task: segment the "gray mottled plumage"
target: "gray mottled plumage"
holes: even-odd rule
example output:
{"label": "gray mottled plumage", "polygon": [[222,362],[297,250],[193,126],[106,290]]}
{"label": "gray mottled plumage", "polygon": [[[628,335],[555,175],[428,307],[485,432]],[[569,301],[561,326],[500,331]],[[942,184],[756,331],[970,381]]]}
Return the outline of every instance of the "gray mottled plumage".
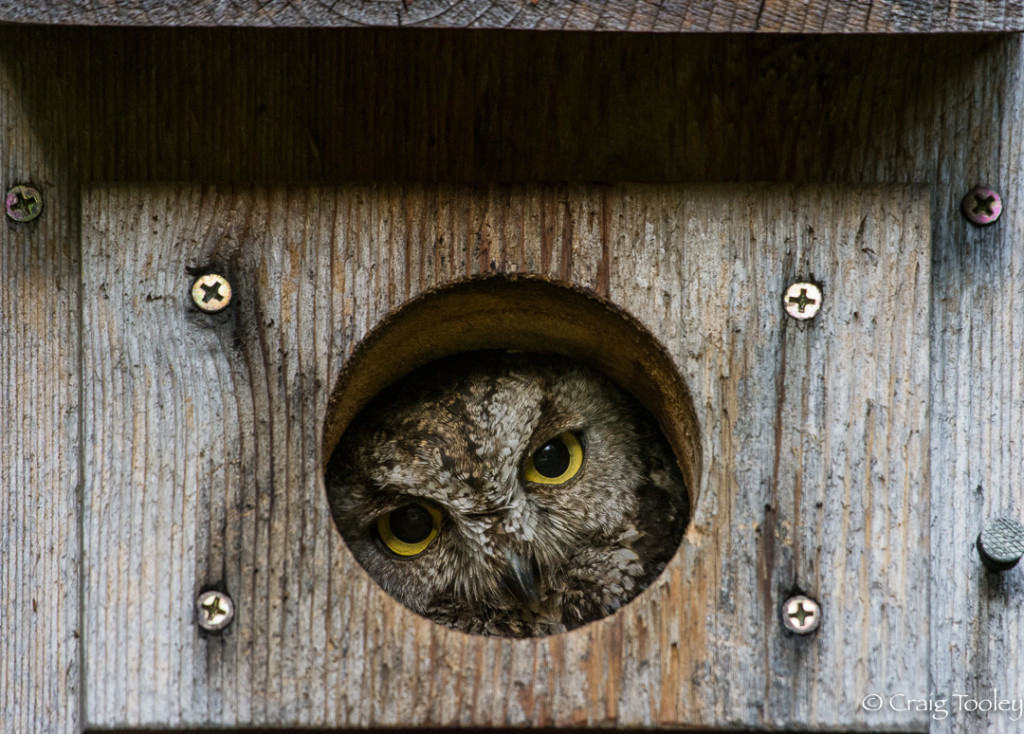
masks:
{"label": "gray mottled plumage", "polygon": [[[675,552],[688,519],[687,494],[670,448],[654,420],[635,400],[602,375],[562,357],[521,353],[477,352],[445,359],[410,374],[371,403],[345,432],[328,466],[326,482],[334,520],[356,559],[385,590],[422,615],[453,628],[475,633],[517,636],[543,635],[571,629],[614,612],[649,584]],[[377,519],[412,502],[423,502],[441,511],[440,528],[426,550],[413,557],[399,557],[385,548],[377,530]],[[523,465],[541,445],[568,430],[581,438],[584,465],[572,479],[560,486],[524,482]]]}

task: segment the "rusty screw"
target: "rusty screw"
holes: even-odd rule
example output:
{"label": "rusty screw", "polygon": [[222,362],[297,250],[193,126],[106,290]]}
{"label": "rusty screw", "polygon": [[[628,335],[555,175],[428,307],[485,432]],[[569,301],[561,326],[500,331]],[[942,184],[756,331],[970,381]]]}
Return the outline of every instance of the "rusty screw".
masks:
{"label": "rusty screw", "polygon": [[1001,197],[995,191],[986,187],[978,186],[970,190],[962,201],[962,211],[969,221],[978,226],[984,226],[995,222],[1000,216],[1002,209]]}
{"label": "rusty screw", "polygon": [[818,602],[806,596],[798,595],[786,600],[782,607],[782,620],[786,629],[798,635],[807,635],[813,632],[819,627],[821,612]]}
{"label": "rusty screw", "polygon": [[976,542],[976,546],[984,566],[991,571],[1000,572],[1009,570],[1016,566],[1024,554],[1024,527],[1016,520],[1009,518],[996,518],[985,525]]}
{"label": "rusty screw", "polygon": [[783,300],[786,313],[791,317],[798,320],[806,320],[814,318],[821,306],[823,298],[820,288],[811,282],[797,282],[792,284],[787,288]]}
{"label": "rusty screw", "polygon": [[23,185],[16,185],[6,193],[5,207],[8,218],[17,222],[29,222],[37,218],[41,214],[43,201],[40,192],[31,186]]}
{"label": "rusty screw", "polygon": [[192,298],[197,307],[208,313],[216,313],[225,309],[231,303],[232,291],[229,281],[221,275],[212,273],[201,276],[194,281],[191,291]]}
{"label": "rusty screw", "polygon": [[232,622],[234,614],[234,605],[230,596],[224,592],[216,591],[207,591],[200,594],[196,600],[196,611],[198,624],[205,630],[213,632],[219,632],[223,630]]}

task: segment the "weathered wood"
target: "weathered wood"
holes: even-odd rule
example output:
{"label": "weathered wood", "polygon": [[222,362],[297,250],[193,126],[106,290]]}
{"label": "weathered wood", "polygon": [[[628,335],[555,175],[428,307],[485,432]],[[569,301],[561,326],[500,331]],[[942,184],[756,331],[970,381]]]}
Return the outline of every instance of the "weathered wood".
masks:
{"label": "weathered wood", "polygon": [[666,32],[869,33],[934,33],[1024,30],[1024,6],[1013,0],[847,0],[709,0],[652,2],[648,0],[520,0],[496,3],[491,0],[343,0],[327,3],[304,0],[273,0],[265,3],[150,0],[101,0],[89,3],[54,3],[43,0],[0,0],[0,22],[75,25],[300,27],[413,27],[470,29]]}
{"label": "weathered wood", "polygon": [[[86,432],[84,507],[86,718],[88,725],[301,724],[344,726],[795,725],[867,730],[926,724],[926,716],[862,711],[847,690],[927,689],[928,566],[892,558],[893,546],[928,544],[928,194],[912,187],[841,188],[658,187],[466,188],[381,185],[323,189],[230,190],[166,187],[93,188],[83,199],[84,372]],[[428,287],[482,272],[535,273],[606,293],[664,342],[694,394],[705,466],[691,529],[664,577],[622,613],[566,635],[540,640],[487,639],[452,632],[416,616],[382,593],[350,557],[331,521],[322,480],[322,440],[329,391],[352,348],[387,313]],[[222,639],[201,636],[190,615],[195,591],[210,586],[226,587],[238,606],[238,619]],[[230,272],[238,303],[222,316],[205,316],[190,306],[191,269],[210,266]],[[826,315],[808,327],[785,317],[780,297],[789,279],[813,275],[828,288]],[[821,598],[827,617],[815,638],[793,638],[779,625],[779,606],[796,587]]]}
{"label": "weathered wood", "polygon": [[939,171],[959,171],[964,182],[989,181],[1001,192],[1007,207],[998,225],[983,229],[971,226],[955,210],[964,191],[938,185],[935,200],[947,215],[934,220],[932,307],[932,570],[932,673],[935,697],[946,700],[951,717],[933,723],[934,732],[1013,732],[1022,729],[1020,713],[960,709],[954,696],[985,699],[1024,700],[1024,660],[1019,642],[1024,638],[1024,575],[1018,569],[1001,577],[984,572],[973,543],[987,520],[1002,514],[1024,519],[1024,464],[1022,460],[1024,359],[1022,231],[1024,227],[1024,150],[1019,129],[1024,108],[1024,48],[1019,37],[992,45],[972,64],[966,84],[946,91],[942,130],[965,132],[942,144]]}
{"label": "weathered wood", "polygon": [[[997,52],[1006,42],[985,37],[815,38],[582,34],[540,34],[362,30],[308,31],[49,29],[11,26],[0,29],[0,59],[16,70],[24,125],[49,125],[63,136],[62,161],[75,181],[194,181],[198,182],[400,180],[467,182],[516,181],[765,181],[940,182],[938,172],[981,144],[942,124],[957,96],[962,109],[989,111],[1002,93],[996,82],[1015,68]],[[974,115],[968,128],[989,137],[1001,118]],[[942,198],[943,210],[971,184],[958,184]]]}
{"label": "weathered wood", "polygon": [[[31,182],[45,191],[43,215],[32,223],[14,224],[0,211],[0,732],[73,732],[79,729],[79,507],[80,459],[79,282],[77,192],[70,170],[62,164],[61,104],[55,100],[54,117],[30,126],[21,91],[30,73],[24,64],[4,64],[0,69],[0,201],[12,184]],[[56,83],[39,79],[42,94],[54,94]]]}
{"label": "weathered wood", "polygon": [[[113,180],[254,181],[422,180],[427,181],[741,181],[928,182],[932,191],[932,546],[891,551],[932,567],[932,695],[982,694],[992,685],[1023,698],[1024,662],[1017,653],[1024,626],[1019,604],[1024,588],[1019,568],[996,583],[981,571],[971,544],[987,517],[1007,512],[1021,517],[1020,396],[1024,367],[1019,347],[1021,221],[1014,203],[1021,200],[1022,55],[1020,37],[829,37],[819,38],[345,31],[306,31],[49,29],[13,26],[0,28],[0,108],[6,145],[0,149],[4,182],[30,179],[42,185],[48,201],[75,202],[78,182]],[[70,304],[35,341],[5,330],[4,362],[14,384],[36,385],[34,413],[46,450],[20,455],[4,449],[0,470],[6,485],[42,502],[3,514],[6,529],[43,524],[51,534],[44,544],[21,534],[4,552],[31,559],[56,602],[29,616],[27,589],[4,587],[4,661],[18,670],[0,689],[0,709],[17,732],[74,729],[77,676],[74,664],[76,529],[68,519],[78,443],[72,422],[54,428],[49,417],[75,410],[77,388],[35,377],[43,364],[77,364],[64,350],[77,342],[74,278],[60,279]],[[978,231],[962,221],[958,200],[977,181],[996,185],[1008,204],[1000,224]],[[26,265],[50,268],[50,251],[76,239],[75,212],[67,212],[44,247],[2,262],[5,293],[19,289]],[[960,711],[930,722],[933,732],[1018,732],[1020,724],[1004,714]],[[12,391],[1,400],[5,417],[19,414]],[[47,637],[33,637],[42,622],[45,614]]]}

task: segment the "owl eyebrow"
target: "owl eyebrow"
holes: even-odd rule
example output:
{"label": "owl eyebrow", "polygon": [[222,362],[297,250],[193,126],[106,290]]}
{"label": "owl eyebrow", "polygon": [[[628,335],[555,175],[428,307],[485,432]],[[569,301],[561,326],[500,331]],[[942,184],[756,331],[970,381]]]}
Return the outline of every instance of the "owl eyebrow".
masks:
{"label": "owl eyebrow", "polygon": [[391,511],[411,501],[425,502],[436,506],[441,507],[433,497],[429,496],[410,493],[407,488],[401,488],[394,485],[380,485],[376,488],[378,496],[377,499],[382,502],[386,512]]}
{"label": "owl eyebrow", "polygon": [[527,445],[527,449],[523,457],[523,462],[538,449],[549,441],[566,432],[573,433],[580,442],[585,452],[587,448],[586,435],[586,428],[577,421],[560,421],[542,422],[533,432]]}
{"label": "owl eyebrow", "polygon": [[548,439],[564,431],[583,433],[584,427],[581,423],[581,416],[577,413],[559,407],[550,396],[545,396],[538,407],[540,415],[531,435],[531,441],[539,440],[538,436],[550,431]]}

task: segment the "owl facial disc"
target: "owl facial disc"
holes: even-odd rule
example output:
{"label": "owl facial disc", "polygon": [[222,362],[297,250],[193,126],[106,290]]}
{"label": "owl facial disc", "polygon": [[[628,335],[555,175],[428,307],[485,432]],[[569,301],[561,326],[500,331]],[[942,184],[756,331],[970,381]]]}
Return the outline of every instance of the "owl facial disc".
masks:
{"label": "owl facial disc", "polygon": [[334,520],[354,558],[386,591],[413,610],[441,624],[467,632],[524,637],[562,632],[608,615],[630,601],[659,574],[676,550],[689,517],[688,496],[673,452],[653,417],[629,394],[600,373],[564,357],[526,353],[477,352],[451,356],[409,374],[372,401],[345,431],[329,463],[325,481]]}

